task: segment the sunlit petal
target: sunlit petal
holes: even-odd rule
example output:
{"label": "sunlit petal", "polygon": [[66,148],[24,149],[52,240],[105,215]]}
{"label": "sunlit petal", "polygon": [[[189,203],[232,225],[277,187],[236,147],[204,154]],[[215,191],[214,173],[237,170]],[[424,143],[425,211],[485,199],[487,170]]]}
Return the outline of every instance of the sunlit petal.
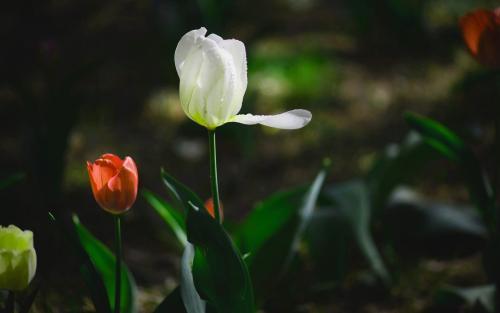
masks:
{"label": "sunlit petal", "polygon": [[253,115],[251,114],[237,115],[232,122],[234,122],[248,125],[259,124],[275,128],[284,129],[299,129],[305,126],[311,121],[312,115],[309,111],[301,109],[293,110],[279,114],[273,115]]}

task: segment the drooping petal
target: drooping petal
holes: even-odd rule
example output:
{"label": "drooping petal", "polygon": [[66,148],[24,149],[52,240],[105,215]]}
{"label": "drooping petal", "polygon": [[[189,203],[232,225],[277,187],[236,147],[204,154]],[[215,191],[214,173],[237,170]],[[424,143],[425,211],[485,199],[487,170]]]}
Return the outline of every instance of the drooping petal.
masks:
{"label": "drooping petal", "polygon": [[312,115],[309,111],[301,109],[297,109],[289,111],[280,114],[272,115],[258,115],[246,114],[236,115],[232,121],[233,122],[249,125],[259,124],[275,128],[284,129],[299,129],[305,126],[311,121]]}
{"label": "drooping petal", "polygon": [[183,36],[180,40],[176,48],[174,56],[174,60],[177,72],[180,77],[181,74],[181,69],[185,60],[188,56],[192,50],[196,48],[196,44],[200,37],[204,37],[207,31],[203,26],[199,29],[190,31]]}

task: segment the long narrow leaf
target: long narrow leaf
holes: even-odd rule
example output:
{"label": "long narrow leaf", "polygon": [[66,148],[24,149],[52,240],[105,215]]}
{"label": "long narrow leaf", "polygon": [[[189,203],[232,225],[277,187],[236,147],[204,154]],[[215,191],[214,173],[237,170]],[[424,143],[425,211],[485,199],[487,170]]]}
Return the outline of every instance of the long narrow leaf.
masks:
{"label": "long narrow leaf", "polygon": [[[73,215],[73,221],[75,226],[81,243],[87,253],[90,257],[97,270],[100,274],[106,287],[107,292],[110,304],[113,309],[114,304],[115,286],[115,267],[116,261],[115,257],[106,246],[91,234],[80,222],[77,216]],[[122,265],[122,281],[120,311],[124,313],[133,313],[137,312],[137,303],[136,298],[137,290],[135,282],[132,275],[124,263]]]}
{"label": "long narrow leaf", "polygon": [[192,191],[187,187],[168,174],[167,172],[162,169],[161,174],[163,181],[171,195],[181,204],[185,211],[185,215],[189,210],[191,202],[195,207],[204,208],[204,204],[200,198]]}
{"label": "long narrow leaf", "polygon": [[459,136],[442,124],[429,118],[412,113],[407,113],[406,118],[409,124],[422,135],[425,141],[436,150],[448,158],[459,163],[467,184],[471,197],[477,206],[483,216],[483,221],[488,227],[490,231],[494,231],[498,222],[495,212],[495,198],[489,178],[484,171],[473,151],[461,140]]}
{"label": "long narrow leaf", "polygon": [[196,290],[193,277],[192,268],[194,258],[195,254],[195,249],[193,245],[188,243],[185,248],[185,250],[181,262],[181,283],[180,287],[181,295],[184,305],[186,309],[187,313],[205,313],[206,302],[201,298]]}
{"label": "long narrow leaf", "polygon": [[188,239],[197,249],[193,267],[193,276],[197,289],[201,291],[201,295],[212,304],[218,313],[252,313],[255,311],[253,289],[248,270],[238,250],[228,235],[219,223],[203,210],[196,207],[190,203],[192,207],[188,213],[187,225],[188,233]]}
{"label": "long narrow leaf", "polygon": [[262,302],[285,274],[295,256],[305,231],[308,226],[314,211],[319,194],[324,182],[327,172],[326,168],[319,172],[314,181],[309,188],[301,187],[275,194],[258,204],[243,223],[236,231],[236,238],[241,250],[248,255],[246,262],[249,266],[258,301]]}
{"label": "long narrow leaf", "polygon": [[49,218],[58,228],[62,236],[67,239],[70,246],[79,259],[80,265],[79,263],[80,271],[89,290],[91,298],[97,312],[107,313],[111,313],[111,309],[106,288],[102,278],[80,241],[77,233],[76,232],[76,228],[72,221],[68,220],[58,219],[51,213],[49,213]]}
{"label": "long narrow leaf", "polygon": [[253,290],[247,267],[233,242],[220,223],[213,219],[208,213],[199,197],[193,192],[164,171],[162,171],[162,177],[172,196],[178,200],[183,207],[187,215],[186,225],[188,241],[195,246],[195,255],[193,263],[193,279],[199,295],[206,300],[220,313],[251,313],[255,312]]}
{"label": "long narrow leaf", "polygon": [[326,190],[324,194],[332,200],[332,209],[348,223],[359,247],[361,251],[367,259],[373,271],[387,284],[390,282],[390,276],[378,251],[372,238],[370,231],[371,210],[367,188],[364,182],[360,181],[352,181],[343,184],[335,185]]}
{"label": "long narrow leaf", "polygon": [[16,173],[9,176],[0,180],[0,190],[4,189],[24,179],[25,178],[25,174],[21,172],[17,173]]}
{"label": "long narrow leaf", "polygon": [[181,213],[174,208],[168,203],[155,194],[147,190],[143,190],[142,195],[155,210],[174,233],[181,244],[185,247],[187,243],[187,238],[186,234],[184,218]]}

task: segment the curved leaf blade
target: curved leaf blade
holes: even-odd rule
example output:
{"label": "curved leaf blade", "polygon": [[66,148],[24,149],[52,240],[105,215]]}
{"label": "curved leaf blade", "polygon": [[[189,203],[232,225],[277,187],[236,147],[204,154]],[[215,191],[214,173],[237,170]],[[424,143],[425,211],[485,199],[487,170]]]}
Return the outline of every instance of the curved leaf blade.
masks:
{"label": "curved leaf blade", "polygon": [[183,207],[187,215],[186,224],[188,241],[195,246],[195,252],[192,270],[193,278],[196,289],[202,298],[206,300],[220,313],[251,313],[255,312],[253,290],[248,270],[239,252],[229,236],[222,226],[209,215],[199,197],[187,187],[162,170],[162,178],[170,193]]}
{"label": "curved leaf blade", "polygon": [[[92,261],[95,267],[100,274],[102,278],[107,291],[109,302],[112,310],[114,306],[115,282],[115,265],[116,261],[115,257],[107,247],[90,233],[90,231],[83,226],[76,215],[74,215],[73,220],[80,242]],[[132,275],[124,263],[122,265],[122,283],[120,311],[126,313],[133,313],[137,312],[137,303],[136,299],[137,289],[135,282]]]}
{"label": "curved leaf blade", "polygon": [[429,118],[413,113],[406,113],[405,118],[410,125],[423,136],[425,141],[447,157],[458,162],[461,159],[462,155],[466,149],[466,146],[459,136],[443,125]]}
{"label": "curved leaf blade", "polygon": [[56,219],[54,215],[49,212],[49,219],[57,225],[60,231],[69,242],[75,253],[78,257],[80,262],[79,267],[86,285],[89,290],[92,301],[96,309],[96,311],[106,313],[111,313],[111,310],[106,288],[102,278],[88,254],[84,248],[76,232],[76,228],[73,222],[70,218],[66,219]]}
{"label": "curved leaf blade", "polygon": [[174,208],[168,203],[155,194],[148,190],[142,190],[142,195],[147,201],[155,210],[174,233],[180,243],[185,247],[187,244],[187,237],[185,227],[186,229],[184,218],[180,212]]}
{"label": "curved leaf blade", "polygon": [[262,301],[273,287],[283,278],[293,260],[316,207],[317,201],[327,173],[326,168],[319,172],[310,187],[300,187],[277,193],[258,204],[243,223],[237,230],[236,236],[240,249],[249,257],[245,260],[249,267],[258,301]]}
{"label": "curved leaf blade", "polygon": [[191,204],[187,219],[188,239],[197,249],[193,265],[193,276],[196,287],[200,291],[202,296],[212,304],[218,313],[251,313],[255,312],[253,289],[248,269],[236,247],[222,226],[203,210]]}
{"label": "curved leaf blade", "polygon": [[326,190],[324,194],[332,201],[332,208],[347,221],[356,240],[358,246],[367,259],[372,269],[384,283],[390,284],[390,276],[386,268],[381,256],[378,251],[370,232],[371,208],[369,197],[368,189],[365,183],[362,181],[353,180],[342,184],[336,185]]}
{"label": "curved leaf blade", "polygon": [[0,180],[0,190],[7,188],[21,181],[25,178],[26,174],[22,172],[18,172],[11,175]]}
{"label": "curved leaf blade", "polygon": [[471,196],[483,216],[483,221],[487,224],[490,231],[494,231],[498,223],[496,215],[495,198],[494,193],[489,178],[484,171],[480,163],[472,150],[453,132],[445,126],[435,120],[412,113],[407,113],[406,118],[409,124],[422,135],[425,141],[431,146],[446,157],[460,164]]}
{"label": "curved leaf blade", "polygon": [[185,248],[182,258],[181,263],[181,278],[180,291],[183,302],[187,313],[205,313],[205,309],[206,305],[205,301],[201,299],[195,287],[192,270],[192,267],[195,254],[195,249],[192,244],[188,243]]}
{"label": "curved leaf blade", "polygon": [[172,197],[178,201],[184,209],[186,215],[188,211],[189,211],[191,207],[190,202],[196,207],[200,208],[204,208],[204,204],[202,200],[192,191],[186,186],[178,181],[162,169],[161,172],[161,176],[163,181]]}

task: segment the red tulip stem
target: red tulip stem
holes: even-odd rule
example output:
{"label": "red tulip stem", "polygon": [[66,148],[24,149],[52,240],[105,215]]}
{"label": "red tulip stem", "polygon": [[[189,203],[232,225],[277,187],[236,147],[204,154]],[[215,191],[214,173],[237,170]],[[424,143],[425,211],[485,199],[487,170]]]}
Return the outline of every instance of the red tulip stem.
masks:
{"label": "red tulip stem", "polygon": [[116,268],[115,275],[115,296],[114,313],[120,313],[121,301],[121,273],[122,251],[121,228],[121,216],[116,214],[115,219],[115,242],[116,246],[115,247],[116,251],[115,252],[115,259],[116,263],[115,270]]}
{"label": "red tulip stem", "polygon": [[216,143],[215,130],[208,130],[209,139],[210,161],[210,172],[211,188],[214,207],[214,211],[215,219],[220,223],[222,222],[220,216],[220,203],[218,183],[217,169],[216,148]]}

